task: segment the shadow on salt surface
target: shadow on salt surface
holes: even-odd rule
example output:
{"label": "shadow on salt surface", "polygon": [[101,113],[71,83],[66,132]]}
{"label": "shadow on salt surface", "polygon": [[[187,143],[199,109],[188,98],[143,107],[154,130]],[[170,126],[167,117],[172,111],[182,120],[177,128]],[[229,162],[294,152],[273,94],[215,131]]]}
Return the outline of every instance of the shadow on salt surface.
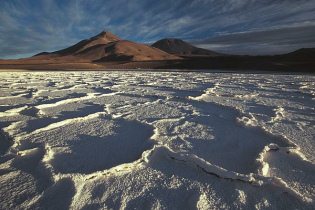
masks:
{"label": "shadow on salt surface", "polygon": [[22,107],[24,105],[0,105],[0,112],[4,112],[11,109],[14,109]]}
{"label": "shadow on salt surface", "polygon": [[0,198],[1,202],[0,203],[0,209],[31,209],[27,207],[28,202],[34,198],[40,196],[40,192],[36,191],[36,181],[30,174],[20,171],[16,171],[9,169],[8,171],[1,175],[1,179]]}
{"label": "shadow on salt surface", "polygon": [[173,96],[177,98],[178,98],[196,97],[201,95],[205,92],[203,91],[215,87],[215,84],[208,83],[206,84],[199,84],[198,87],[195,87],[186,89],[182,89],[171,87],[165,87],[157,86],[153,88],[159,90],[164,91],[170,91]]}
{"label": "shadow on salt surface", "polygon": [[[172,188],[162,189],[158,187],[152,188],[145,194],[141,195],[141,197],[135,197],[128,200],[127,205],[125,203],[126,209],[196,209],[196,203],[198,203],[199,198],[199,194],[198,189],[193,189],[187,190],[186,186],[182,186],[177,188],[172,189]],[[163,192],[163,190],[167,190],[167,192]],[[161,185],[163,183],[158,183]]]}
{"label": "shadow on salt surface", "polygon": [[258,113],[258,114],[267,116],[269,119],[268,119],[269,121],[271,117],[273,117],[275,113],[274,108],[276,108],[268,105],[260,104],[259,104],[256,102],[250,101],[246,101],[246,111],[250,113]]}
{"label": "shadow on salt surface", "polygon": [[69,178],[65,178],[58,181],[53,185],[46,190],[44,192],[37,202],[34,203],[36,204],[31,205],[31,209],[59,209],[57,210],[69,209],[72,201],[72,198],[75,194],[75,187],[73,181]]}
{"label": "shadow on salt surface", "polygon": [[49,173],[44,167],[41,161],[44,155],[45,154],[44,149],[41,144],[32,144],[34,145],[29,145],[34,147],[34,148],[21,152],[12,160],[11,167],[22,171],[30,175],[34,178],[35,181],[34,186],[36,186],[37,192],[41,192],[46,189],[46,188],[52,184]]}
{"label": "shadow on salt surface", "polygon": [[302,194],[309,197],[313,199],[315,198],[315,192],[314,188],[315,184],[315,165],[310,162],[304,160],[299,156],[295,153],[290,151],[290,149],[285,148],[281,148],[275,151],[271,151],[265,154],[263,158],[264,161],[269,164],[269,172],[271,176],[275,176],[280,177],[292,188],[293,188]]}
{"label": "shadow on salt surface", "polygon": [[115,126],[113,128],[113,134],[102,137],[91,135],[80,134],[77,141],[74,142],[69,145],[70,152],[65,152],[55,153],[53,159],[49,162],[57,172],[64,173],[83,173],[85,174],[97,171],[108,169],[121,164],[134,161],[140,158],[143,152],[153,146],[153,142],[149,141],[150,137],[153,133],[153,128],[135,121],[129,121],[122,119],[114,119]]}
{"label": "shadow on salt surface", "polygon": [[91,89],[98,93],[105,94],[113,93],[114,92],[110,89],[106,87],[105,88],[103,87],[92,87]]}
{"label": "shadow on salt surface", "polygon": [[0,127],[0,155],[4,154],[8,149],[11,145],[12,142],[9,139],[6,135],[2,130]]}
{"label": "shadow on salt surface", "polygon": [[[33,148],[28,150],[22,151],[17,154],[7,154],[0,158],[0,161],[3,157],[7,162],[2,165],[0,171],[1,178],[0,199],[5,202],[0,202],[0,209],[34,209],[26,206],[35,201],[36,209],[39,209],[38,204],[37,198],[39,198],[46,189],[49,189],[52,184],[50,175],[48,171],[44,168],[41,161],[44,154],[44,151],[40,144],[33,144]],[[53,201],[55,205],[62,203],[68,198]],[[68,194],[62,194],[58,193],[58,195],[64,196],[68,196]],[[65,188],[70,189],[70,186],[65,186]],[[48,207],[42,204],[39,206]],[[48,193],[45,192],[44,195]]]}
{"label": "shadow on salt surface", "polygon": [[25,132],[29,133],[41,128],[43,128],[53,123],[59,122],[68,119],[86,116],[93,113],[100,112],[104,110],[104,107],[101,105],[89,103],[82,104],[83,106],[84,107],[80,107],[76,110],[72,111],[63,111],[54,113],[55,115],[56,113],[55,118],[48,117],[32,119],[27,121],[23,121],[18,124],[15,129],[20,133],[21,132]]}
{"label": "shadow on salt surface", "polygon": [[9,100],[5,100],[3,103],[0,98],[0,112],[4,112],[8,110],[22,107],[26,105],[34,106],[48,104],[56,103],[58,102],[72,98],[74,98],[86,96],[86,94],[84,93],[71,93],[66,96],[62,97],[59,97],[51,98],[51,96],[41,96],[37,98],[35,98],[32,102],[31,100],[24,97],[17,98],[15,101]]}
{"label": "shadow on salt surface", "polygon": [[[201,204],[203,200],[205,205],[202,209],[257,209],[257,204],[262,203],[263,208],[282,209],[298,209],[302,206],[307,206],[297,196],[287,193],[282,187],[270,184],[259,186],[237,180],[227,180],[221,177],[206,173],[201,169],[190,163],[182,160],[176,160],[169,156],[164,148],[154,151],[149,158],[148,164],[153,173],[141,179],[141,184],[126,188],[123,193],[136,189],[138,185],[145,183],[150,183],[150,187],[147,187],[145,192],[137,196],[133,193],[135,197],[126,202],[127,209],[133,209],[137,204],[143,207],[153,207],[156,202],[158,202],[167,209],[194,209]],[[137,174],[124,178],[122,185],[130,185],[130,178],[141,175]],[[202,194],[206,198],[202,200]],[[241,196],[240,192],[244,194],[244,197]]]}
{"label": "shadow on salt surface", "polygon": [[50,104],[60,102],[65,100],[74,98],[78,98],[86,96],[86,93],[70,93],[60,97],[61,96],[50,96],[53,95],[49,92],[51,95],[49,95],[39,96],[38,101],[38,102],[33,105],[39,105]]}
{"label": "shadow on salt surface", "polygon": [[192,117],[189,121],[205,125],[211,128],[215,138],[210,141],[200,141],[192,139],[188,139],[192,147],[192,152],[202,158],[226,169],[245,174],[257,172],[259,166],[256,159],[265,146],[271,143],[275,143],[282,147],[290,146],[289,142],[281,137],[275,136],[266,132],[260,128],[254,127],[247,127],[239,124],[236,120],[239,115],[239,112],[230,108],[207,102],[198,102],[196,101],[192,103],[199,112],[207,116],[198,116]]}

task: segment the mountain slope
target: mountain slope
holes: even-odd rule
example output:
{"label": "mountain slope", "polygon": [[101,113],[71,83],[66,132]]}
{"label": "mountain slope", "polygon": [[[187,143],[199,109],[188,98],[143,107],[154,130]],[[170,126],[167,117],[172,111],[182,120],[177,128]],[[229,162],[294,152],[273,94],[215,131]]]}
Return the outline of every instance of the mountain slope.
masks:
{"label": "mountain slope", "polygon": [[222,54],[212,51],[196,47],[180,39],[163,39],[156,42],[152,45],[154,47],[162,50],[168,53],[178,55],[192,56],[193,55],[200,55],[217,56],[222,55]]}
{"label": "mountain slope", "polygon": [[292,54],[307,55],[307,56],[311,55],[315,55],[315,48],[302,48],[300,49],[299,49],[290,53],[288,53],[288,55]]}
{"label": "mountain slope", "polygon": [[57,51],[50,53],[41,53],[36,55],[31,58],[34,59],[43,59],[70,61],[90,62],[99,61],[137,61],[160,60],[167,60],[180,59],[179,57],[172,55],[158,49],[142,44],[120,39],[120,38],[109,32],[103,32],[89,39],[83,40],[76,44],[67,48]]}

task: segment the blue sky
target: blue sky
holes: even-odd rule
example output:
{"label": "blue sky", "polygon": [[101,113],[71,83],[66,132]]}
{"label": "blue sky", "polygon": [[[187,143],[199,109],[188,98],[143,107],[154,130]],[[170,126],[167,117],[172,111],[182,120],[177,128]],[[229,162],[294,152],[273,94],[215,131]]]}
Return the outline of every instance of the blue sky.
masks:
{"label": "blue sky", "polygon": [[91,37],[104,30],[110,31],[124,39],[134,40],[132,41],[151,43],[161,38],[170,37],[180,38],[202,47],[218,51],[239,54],[274,54],[286,52],[303,47],[315,47],[315,0],[0,0],[0,58],[16,58],[29,56],[44,51],[52,51],[67,47],[83,39]]}

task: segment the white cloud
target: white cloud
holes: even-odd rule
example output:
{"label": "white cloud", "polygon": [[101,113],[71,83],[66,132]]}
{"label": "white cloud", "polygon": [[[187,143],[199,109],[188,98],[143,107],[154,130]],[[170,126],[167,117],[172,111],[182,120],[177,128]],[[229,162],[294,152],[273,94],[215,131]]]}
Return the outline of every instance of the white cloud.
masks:
{"label": "white cloud", "polygon": [[[33,0],[0,0],[0,57],[25,53],[56,50],[70,45],[83,39],[94,35],[105,29],[110,30],[123,38],[145,42],[166,37],[172,37],[196,39],[202,39],[214,37],[224,34],[229,34],[241,32],[274,30],[285,27],[298,27],[304,25],[315,24],[315,5],[313,0],[262,1],[258,0],[184,0],[170,1],[136,0],[131,1],[127,0],[70,0],[66,1],[46,0],[37,1]],[[294,37],[298,40],[301,37]]]}

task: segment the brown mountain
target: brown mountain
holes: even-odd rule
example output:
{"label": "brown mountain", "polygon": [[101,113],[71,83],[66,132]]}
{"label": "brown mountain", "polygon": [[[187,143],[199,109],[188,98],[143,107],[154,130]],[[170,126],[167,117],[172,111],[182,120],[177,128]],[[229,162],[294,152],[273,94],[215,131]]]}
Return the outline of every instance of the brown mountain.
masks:
{"label": "brown mountain", "polygon": [[120,39],[120,38],[109,32],[103,32],[89,39],[84,40],[68,48],[50,53],[41,53],[36,55],[31,58],[34,59],[44,59],[68,61],[92,62],[121,61],[137,61],[160,60],[166,60],[179,59],[178,57],[174,56],[155,48],[142,44]]}
{"label": "brown mountain", "polygon": [[158,41],[151,45],[154,47],[164,51],[168,53],[183,56],[198,56],[202,55],[213,56],[217,56],[224,55],[219,53],[212,51],[196,47],[180,39],[171,39],[167,38],[169,39],[162,39]]}

